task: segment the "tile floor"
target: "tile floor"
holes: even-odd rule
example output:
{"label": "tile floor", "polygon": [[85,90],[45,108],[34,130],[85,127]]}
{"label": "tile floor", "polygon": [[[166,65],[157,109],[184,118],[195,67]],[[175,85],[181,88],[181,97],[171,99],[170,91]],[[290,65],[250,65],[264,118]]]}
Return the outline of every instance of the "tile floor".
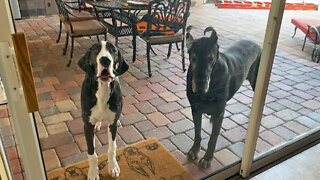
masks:
{"label": "tile floor", "polygon": [[[153,78],[148,78],[144,42],[138,39],[137,60],[134,64],[130,61],[132,54],[131,37],[119,38],[119,46],[130,65],[129,72],[125,73],[121,78],[124,100],[123,114],[121,118],[122,125],[119,129],[117,142],[119,147],[153,137],[159,139],[165,146],[192,174],[197,179],[203,177],[229,164],[239,160],[242,154],[253,94],[248,82],[245,82],[233,99],[229,100],[217,146],[213,166],[208,169],[199,169],[196,162],[188,162],[185,155],[193,143],[193,126],[189,104],[186,98],[185,87],[186,74],[181,69],[181,60],[180,53],[174,47],[171,58],[166,59],[167,46],[153,46],[158,56],[151,55]],[[79,38],[75,40],[75,53],[74,62],[70,68],[65,67],[68,57],[61,54],[65,39],[64,33],[60,43],[56,43],[59,19],[56,15],[49,17],[38,17],[16,21],[17,31],[26,33],[30,52],[40,107],[40,111],[35,116],[47,172],[86,159],[86,145],[83,133],[80,106],[80,88],[85,74],[75,63],[97,39]],[[261,153],[296,136],[320,125],[320,66],[310,61],[313,47],[312,43],[307,43],[305,50],[301,52],[302,42],[305,36],[299,30],[294,38],[291,38],[294,28],[290,21],[293,17],[314,17],[318,15],[318,11],[285,11],[265,107],[256,149],[256,153]],[[262,45],[269,11],[263,10],[245,10],[219,9],[211,5],[191,7],[191,15],[187,23],[195,27],[193,31],[194,37],[202,37],[204,28],[210,25],[214,27],[218,32],[221,51],[236,41],[243,38],[250,39]],[[6,105],[0,105],[0,126],[4,143],[8,154],[15,179],[23,179],[23,167],[18,155],[13,131],[10,127],[10,116]],[[106,153],[107,147],[106,125],[96,135],[97,154]],[[206,148],[211,129],[209,121],[204,116],[203,125],[203,132],[202,155]],[[114,41],[113,37],[109,35],[109,40]]]}

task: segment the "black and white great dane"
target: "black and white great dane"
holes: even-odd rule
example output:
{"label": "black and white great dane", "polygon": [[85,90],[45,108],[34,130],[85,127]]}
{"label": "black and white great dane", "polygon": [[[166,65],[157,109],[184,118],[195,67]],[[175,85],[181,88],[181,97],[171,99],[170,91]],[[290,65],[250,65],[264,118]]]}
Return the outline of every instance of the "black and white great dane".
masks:
{"label": "black and white great dane", "polygon": [[204,156],[199,162],[200,167],[206,168],[210,166],[223,119],[227,101],[231,99],[241,86],[245,79],[249,80],[251,86],[254,91],[260,62],[261,50],[260,46],[252,41],[244,40],[240,40],[223,52],[219,52],[218,37],[216,31],[211,27],[207,27],[204,32],[212,31],[211,36],[209,37],[204,37],[194,40],[190,33],[192,26],[187,27],[186,43],[189,55],[190,64],[188,69],[187,78],[187,96],[191,106],[193,119],[195,127],[195,136],[193,145],[188,153],[188,158],[194,160],[198,158],[198,154],[200,150],[201,138],[201,130],[202,114],[206,114],[211,116],[210,120],[212,124],[212,130],[207,150]]}
{"label": "black and white great dane", "polygon": [[81,94],[81,99],[82,117],[84,124],[84,132],[88,149],[89,169],[87,179],[90,180],[99,180],[98,163],[97,156],[95,152],[94,135],[95,126],[99,127],[102,121],[108,123],[108,140],[109,144],[108,151],[108,173],[113,177],[119,177],[120,171],[116,158],[116,137],[118,120],[122,110],[122,97],[119,80],[118,76],[127,71],[129,67],[125,60],[122,57],[118,48],[109,42],[103,41],[93,45],[79,61],[78,63],[79,67],[85,71],[86,75],[82,85]]}

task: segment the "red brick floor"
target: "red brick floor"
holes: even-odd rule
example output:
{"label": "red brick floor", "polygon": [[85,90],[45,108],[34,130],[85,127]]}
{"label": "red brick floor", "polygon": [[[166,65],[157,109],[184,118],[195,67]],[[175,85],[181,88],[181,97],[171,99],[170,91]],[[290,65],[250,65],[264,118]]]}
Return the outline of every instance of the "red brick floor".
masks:
{"label": "red brick floor", "polygon": [[[181,60],[180,53],[174,48],[170,58],[166,59],[167,46],[154,46],[157,56],[151,55],[153,76],[151,79],[147,75],[145,43],[138,38],[137,59],[135,63],[131,62],[132,52],[131,37],[119,38],[119,46],[130,65],[130,70],[120,78],[124,97],[123,114],[120,119],[123,125],[119,129],[117,142],[120,147],[153,137],[159,139],[172,154],[197,178],[203,177],[225,166],[241,159],[247,129],[253,93],[248,82],[245,82],[233,99],[229,101],[226,109],[225,118],[218,141],[213,166],[208,169],[199,169],[196,162],[187,161],[186,154],[193,142],[193,126],[189,104],[185,94],[186,74],[181,69]],[[56,43],[59,19],[56,15],[51,17],[38,17],[16,21],[17,29],[26,33],[30,52],[40,107],[40,111],[36,113],[38,130],[46,166],[48,171],[81,161],[86,159],[86,146],[82,126],[80,106],[80,89],[85,73],[75,64],[93,43],[97,41],[95,37],[89,38],[77,38],[75,42],[75,55],[72,66],[67,69],[66,64],[69,56],[63,56],[62,51],[66,34],[62,34],[61,43]],[[302,43],[304,36],[299,30],[294,38],[291,38],[294,27],[290,23],[291,18],[298,17],[314,17],[319,13],[315,11],[285,11],[277,51],[275,58],[256,150],[257,154],[264,152],[273,147],[295,137],[320,125],[320,66],[310,61],[313,47],[312,43],[307,43],[304,51],[301,51]],[[262,44],[268,15],[268,11],[262,10],[243,10],[219,9],[211,5],[191,7],[191,15],[187,23],[195,27],[193,31],[194,37],[201,37],[206,26],[212,26],[216,29],[219,36],[221,51],[237,40],[247,38]],[[2,105],[0,109],[0,126],[12,169],[15,174],[16,179],[23,178],[22,170],[8,116],[7,107]],[[96,135],[97,154],[106,153],[107,143],[106,125]],[[202,135],[203,141],[201,155],[206,149],[211,127],[210,122],[204,116]],[[110,41],[114,41],[113,36],[108,36]]]}

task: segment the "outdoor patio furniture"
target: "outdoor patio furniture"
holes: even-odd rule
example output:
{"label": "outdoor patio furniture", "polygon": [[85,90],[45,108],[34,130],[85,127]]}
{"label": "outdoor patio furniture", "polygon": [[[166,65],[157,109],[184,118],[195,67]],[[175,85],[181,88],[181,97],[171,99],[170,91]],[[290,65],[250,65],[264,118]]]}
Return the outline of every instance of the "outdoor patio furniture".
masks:
{"label": "outdoor patio furniture", "polygon": [[312,61],[318,63],[320,62],[320,47],[319,46],[315,48],[312,53]]}
{"label": "outdoor patio furniture", "polygon": [[93,11],[92,7],[87,6],[87,5],[85,1],[86,0],[64,0],[65,4],[70,8],[76,11],[81,12],[88,12],[92,13],[92,9]]}
{"label": "outdoor patio furniture", "polygon": [[305,32],[305,38],[303,44],[302,50],[303,52],[305,45],[307,37],[314,45],[314,48],[312,54],[312,60],[315,61],[316,46],[319,45],[320,41],[319,42],[320,33],[319,35],[320,25],[320,19],[305,19],[293,18],[291,21],[291,23],[295,25],[294,36],[293,34],[292,38],[295,36],[297,28],[299,28],[304,34]]}
{"label": "outdoor patio furniture", "polygon": [[108,29],[108,33],[115,37],[115,45],[118,46],[118,38],[126,36],[133,36],[132,44],[133,48],[133,54],[132,59],[134,63],[136,56],[136,37],[137,33],[133,32],[136,30],[135,25],[138,20],[139,22],[139,18],[148,8],[147,4],[138,5],[134,5],[126,2],[126,0],[112,0],[110,1],[88,1],[87,3],[93,7],[96,16],[100,18],[102,24]]}
{"label": "outdoor patio furniture", "polygon": [[[66,6],[67,6],[70,11],[68,11],[71,15],[70,17],[69,15],[70,21],[80,21],[92,19],[93,19],[97,18],[95,17],[91,14],[92,12],[92,8],[86,6],[86,5],[82,0],[78,0],[76,1],[64,1],[65,5]],[[62,31],[62,19],[64,18],[60,18],[59,27],[59,31],[58,38],[55,43],[59,43]],[[59,11],[59,15],[62,15],[62,11],[61,13],[59,7],[58,9]]]}
{"label": "outdoor patio furniture", "polygon": [[187,20],[189,16],[189,11],[191,3],[191,0],[170,0],[168,1],[154,0],[149,2],[148,9],[148,13],[143,17],[141,21],[136,24],[137,32],[140,37],[146,42],[147,53],[148,73],[149,77],[153,76],[151,72],[150,55],[151,45],[169,44],[169,47],[167,57],[170,57],[172,45],[172,43],[176,43],[181,42],[182,69],[185,71],[184,46],[185,32],[186,28]]}
{"label": "outdoor patio furniture", "polygon": [[67,51],[68,45],[69,35],[71,38],[71,46],[70,59],[67,65],[68,66],[70,66],[73,55],[74,43],[74,38],[79,37],[90,36],[97,35],[98,41],[99,41],[98,35],[104,35],[106,40],[106,34],[107,32],[105,27],[99,23],[99,21],[95,19],[88,19],[77,21],[71,21],[70,14],[72,15],[66,8],[66,4],[61,0],[56,0],[57,5],[59,10],[59,12],[61,12],[60,16],[60,20],[62,21],[66,28],[66,32],[67,34],[66,38],[65,47],[63,50],[63,54],[65,55]]}

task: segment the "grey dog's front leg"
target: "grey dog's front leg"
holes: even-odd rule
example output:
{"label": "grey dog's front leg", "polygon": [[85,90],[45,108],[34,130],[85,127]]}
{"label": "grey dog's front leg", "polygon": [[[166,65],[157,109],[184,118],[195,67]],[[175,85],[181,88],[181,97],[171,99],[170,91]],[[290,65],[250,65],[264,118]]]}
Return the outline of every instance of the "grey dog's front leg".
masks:
{"label": "grey dog's front leg", "polygon": [[202,117],[202,113],[192,111],[192,113],[195,129],[194,143],[191,149],[189,150],[188,155],[188,159],[193,160],[199,159],[198,158],[198,154],[200,150],[201,138],[201,131]]}
{"label": "grey dog's front leg", "polygon": [[213,128],[212,129],[211,135],[208,143],[208,147],[206,152],[204,156],[199,162],[200,167],[205,168],[207,168],[211,166],[211,162],[213,158],[213,154],[215,150],[216,145],[218,136],[219,136],[220,131],[224,115],[224,110],[222,111],[218,117],[216,117],[212,116],[210,120],[211,120]]}

